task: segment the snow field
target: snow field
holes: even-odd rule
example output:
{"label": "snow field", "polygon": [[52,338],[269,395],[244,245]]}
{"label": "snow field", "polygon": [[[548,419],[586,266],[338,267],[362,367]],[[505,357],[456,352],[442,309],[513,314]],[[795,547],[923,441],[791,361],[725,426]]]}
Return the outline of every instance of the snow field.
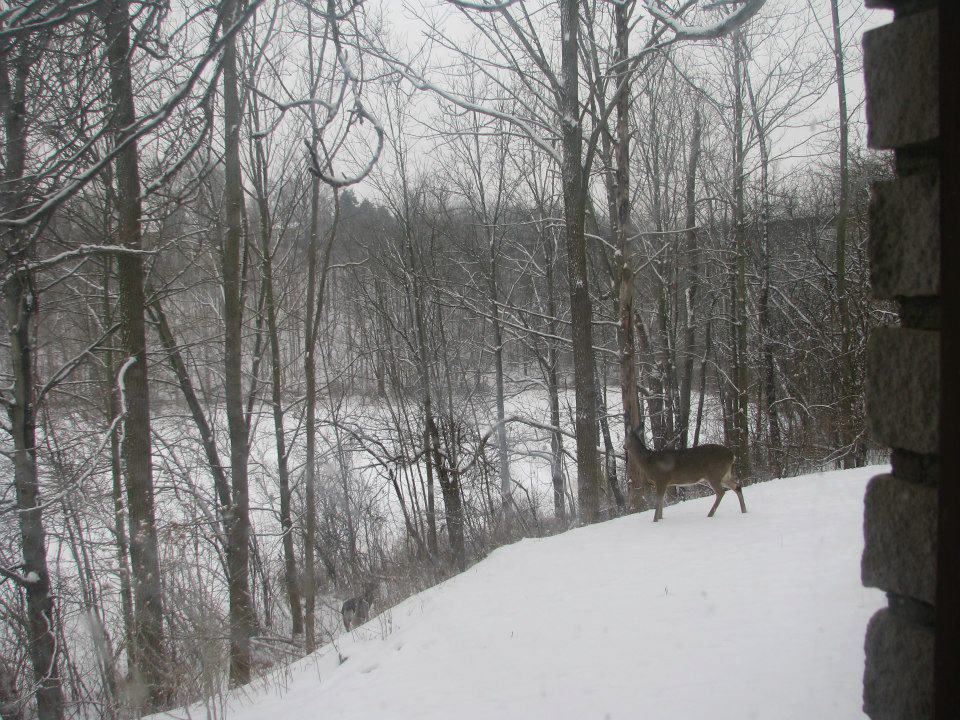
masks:
{"label": "snow field", "polygon": [[311,720],[315,718],[417,720],[664,718],[765,719],[860,718],[864,630],[869,617],[885,603],[882,592],[861,587],[859,569],[862,546],[862,499],[867,480],[884,469],[876,467],[782,479],[744,489],[749,514],[740,514],[735,498],[727,496],[713,519],[706,518],[712,497],[666,507],[664,522],[652,524],[652,513],[634,515],[539,540],[526,540],[500,549],[464,573],[407,600],[314,654],[215,703],[172,712],[164,718],[208,717],[208,711],[227,720]]}

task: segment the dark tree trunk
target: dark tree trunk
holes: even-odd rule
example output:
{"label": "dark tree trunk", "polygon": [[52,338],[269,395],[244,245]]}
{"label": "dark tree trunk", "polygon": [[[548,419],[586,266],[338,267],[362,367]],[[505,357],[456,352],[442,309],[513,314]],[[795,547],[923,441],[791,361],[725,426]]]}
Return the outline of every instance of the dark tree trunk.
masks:
{"label": "dark tree trunk", "polygon": [[406,244],[410,267],[409,290],[413,308],[417,347],[417,360],[419,367],[421,398],[424,415],[422,436],[424,457],[427,479],[427,542],[429,551],[434,558],[437,556],[438,546],[434,489],[435,453],[437,449],[433,447],[434,412],[429,367],[429,362],[420,273],[420,264],[414,249],[410,228],[405,228]]}
{"label": "dark tree trunk", "polygon": [[598,449],[599,440],[594,372],[594,357],[592,323],[592,305],[587,274],[586,245],[584,230],[586,189],[582,159],[582,135],[579,98],[579,0],[562,0],[560,12],[561,30],[561,65],[560,119],[562,140],[562,177],[571,319],[576,405],[576,437],[580,520],[585,523],[592,523],[598,520],[600,476]]}
{"label": "dark tree trunk", "polygon": [[[244,685],[251,680],[251,640],[255,624],[250,592],[249,563],[250,529],[248,475],[248,434],[243,404],[242,343],[243,294],[241,272],[242,227],[244,207],[239,147],[239,138],[242,119],[235,37],[225,43],[222,60],[225,137],[224,235],[222,253],[224,310],[224,383],[230,452],[231,478],[231,498],[227,552],[229,572],[230,659],[230,685],[235,686]],[[238,0],[229,0],[224,12],[224,27],[230,27],[238,15]]]}
{"label": "dark tree trunk", "polygon": [[[120,584],[120,603],[127,657],[127,664],[129,669],[137,667],[132,588],[129,561],[129,547],[125,508],[119,428],[114,427],[110,434],[110,452],[114,522],[113,528],[117,547],[116,551]],[[104,361],[104,388],[106,419],[107,423],[112,423],[120,414],[120,406],[115,383],[116,373],[115,352],[108,348]],[[113,326],[113,319],[110,295],[111,264],[108,263],[104,272],[103,299],[104,325],[108,327]]]}
{"label": "dark tree trunk", "polygon": [[839,141],[840,193],[836,224],[836,278],[837,308],[841,344],[839,368],[840,379],[839,440],[844,452],[842,462],[844,469],[859,465],[857,450],[855,446],[853,362],[851,347],[852,343],[846,280],[846,234],[849,212],[849,124],[846,99],[844,57],[841,39],[838,0],[831,0],[831,12],[833,31],[833,47],[839,106]]}
{"label": "dark tree trunk", "polygon": [[505,418],[505,405],[503,336],[498,299],[497,266],[495,242],[491,240],[490,247],[489,286],[494,346],[496,393],[498,468],[503,513],[508,522],[514,511],[512,496],[512,484]]}
{"label": "dark tree trunk", "polygon": [[736,465],[738,476],[743,479],[749,478],[750,473],[748,399],[746,289],[747,233],[745,213],[745,196],[744,177],[745,171],[743,87],[744,71],[743,43],[742,32],[738,29],[733,35],[734,55],[734,98],[733,217],[735,248],[735,264],[733,294],[734,364],[733,422],[737,460]]}
{"label": "dark tree trunk", "polygon": [[761,290],[759,300],[759,331],[762,348],[762,377],[757,414],[758,431],[762,430],[766,421],[767,450],[769,469],[776,478],[782,474],[782,454],[779,413],[776,401],[774,346],[771,327],[770,280],[770,264],[771,260],[769,223],[770,219],[769,156],[766,129],[762,121],[750,79],[747,74],[746,84],[760,151],[761,173],[760,253],[762,264]]}
{"label": "dark tree trunk", "polygon": [[696,306],[699,291],[700,255],[696,225],[697,218],[696,207],[696,175],[699,162],[701,131],[701,120],[699,110],[694,111],[685,193],[686,213],[686,245],[685,272],[687,279],[683,310],[684,324],[684,353],[680,387],[679,428],[682,447],[688,447],[690,439],[689,434],[690,414],[694,361],[694,351],[696,327]]}
{"label": "dark tree trunk", "polygon": [[304,328],[305,424],[304,511],[305,516],[304,561],[304,616],[305,648],[308,654],[316,650],[315,619],[316,585],[316,570],[315,551],[317,539],[316,524],[316,348],[316,339],[314,313],[316,308],[318,248],[319,197],[320,183],[319,178],[313,177],[311,181],[310,222],[308,241],[308,275]]}
{"label": "dark tree trunk", "polygon": [[[293,534],[290,485],[283,406],[282,363],[276,301],[273,283],[273,259],[270,244],[270,216],[266,197],[262,185],[256,193],[260,218],[263,292],[271,360],[271,401],[278,470],[280,518],[284,564],[284,577],[291,614],[292,634],[296,637],[303,636],[303,616]],[[264,180],[267,167],[261,143],[257,140],[257,155],[261,176]]]}
{"label": "dark tree trunk", "polygon": [[[445,519],[451,550],[456,567],[462,571],[466,566],[466,553],[464,535],[464,526],[463,507],[459,476],[456,467],[452,466],[448,468],[441,452],[441,445],[437,425],[431,416],[428,429],[432,443],[431,447],[439,484],[444,504]],[[452,421],[451,417],[451,445],[454,441]]]}
{"label": "dark tree trunk", "polygon": [[[124,253],[118,257],[120,336],[125,359],[120,368],[120,384],[125,401],[123,438],[121,449],[124,462],[129,520],[129,538],[134,606],[134,620],[138,679],[146,685],[150,709],[159,709],[169,701],[163,631],[162,586],[154,509],[147,358],[146,353],[144,270],[142,256]],[[127,0],[114,0],[105,10],[111,97],[115,107],[110,122],[115,146],[125,141],[135,119],[130,60],[130,20]],[[130,142],[116,156],[114,168],[118,217],[118,244],[135,251],[142,249],[139,161],[136,143]]]}
{"label": "dark tree trunk", "polygon": [[633,318],[634,282],[632,239],[633,228],[630,215],[629,120],[630,90],[627,61],[629,54],[629,19],[625,5],[616,4],[615,9],[616,61],[623,64],[623,69],[618,78],[619,83],[616,104],[614,229],[616,233],[616,246],[620,252],[619,273],[615,274],[618,297],[618,320],[617,333],[621,398],[624,415],[626,470],[629,504],[630,509],[636,511],[643,508],[643,490],[639,459],[635,453],[630,453],[626,435],[639,431],[641,422],[637,386],[637,375]]}
{"label": "dark tree trunk", "polygon": [[598,417],[600,432],[604,445],[604,460],[607,483],[616,506],[619,512],[623,512],[626,507],[625,499],[618,483],[616,464],[616,452],[613,444],[609,426],[605,396],[605,375],[601,368],[597,368],[595,375]]}
{"label": "dark tree trunk", "polygon": [[[2,288],[7,325],[13,404],[7,404],[13,448],[14,483],[23,562],[17,575],[27,581],[21,583],[26,595],[28,652],[35,682],[35,695],[38,720],[62,720],[64,713],[64,701],[61,683],[58,652],[58,626],[47,563],[45,538],[36,457],[36,442],[34,382],[34,355],[31,344],[31,322],[37,307],[32,278],[18,268],[14,268]],[[15,216],[23,199],[21,185],[26,163],[26,88],[31,62],[24,46],[17,53],[0,54],[0,98],[5,144],[4,182],[0,189],[0,208],[6,217]],[[2,230],[7,262],[21,263],[27,260],[28,250],[18,229],[9,227]]]}
{"label": "dark tree trunk", "polygon": [[563,473],[563,436],[560,430],[560,413],[558,367],[559,360],[556,337],[557,333],[557,307],[555,277],[554,271],[555,253],[554,241],[551,236],[545,239],[545,268],[547,291],[548,332],[550,336],[547,340],[547,388],[550,407],[550,423],[554,429],[551,433],[551,475],[553,490],[555,517],[562,521],[566,516],[564,480]]}
{"label": "dark tree trunk", "polygon": [[30,342],[30,326],[36,301],[32,293],[30,279],[23,274],[17,273],[6,282],[4,287],[14,399],[14,404],[8,407],[14,448],[14,482],[19,520],[23,560],[19,574],[26,581],[21,584],[26,593],[27,609],[27,636],[29,640],[29,656],[33,668],[38,716],[41,720],[61,720],[64,710],[59,668],[57,624],[46,557],[45,532],[43,527],[36,459],[36,436],[33,388],[33,354]]}
{"label": "dark tree trunk", "polygon": [[175,339],[159,297],[153,297],[148,308],[151,319],[154,323],[169,364],[176,377],[180,389],[199,434],[210,472],[213,476],[215,490],[217,495],[221,517],[225,532],[229,532],[227,519],[231,502],[231,493],[229,481],[210,425],[203,406],[196,392],[182,353]]}

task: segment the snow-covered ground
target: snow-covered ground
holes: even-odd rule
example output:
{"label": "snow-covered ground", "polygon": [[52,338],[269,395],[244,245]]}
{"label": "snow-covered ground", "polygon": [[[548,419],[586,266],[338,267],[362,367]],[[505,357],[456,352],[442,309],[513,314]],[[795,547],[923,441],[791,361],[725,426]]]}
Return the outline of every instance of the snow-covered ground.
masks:
{"label": "snow-covered ground", "polygon": [[240,720],[382,719],[387,720],[559,719],[620,718],[719,719],[860,718],[864,629],[871,614],[885,603],[881,592],[861,587],[862,502],[866,481],[884,468],[875,467],[778,480],[745,489],[748,514],[740,515],[735,496],[727,497],[712,520],[706,517],[711,497],[667,507],[664,522],[653,525],[651,513],[630,516],[540,540],[526,540],[496,551],[463,574],[407,600],[313,655],[225,698],[162,716]]}

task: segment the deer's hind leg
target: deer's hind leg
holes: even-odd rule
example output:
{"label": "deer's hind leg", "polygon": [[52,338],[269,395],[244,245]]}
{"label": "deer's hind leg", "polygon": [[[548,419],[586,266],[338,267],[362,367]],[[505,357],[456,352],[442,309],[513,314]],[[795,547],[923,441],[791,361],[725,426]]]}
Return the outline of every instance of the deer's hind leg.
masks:
{"label": "deer's hind leg", "polygon": [[726,489],[721,485],[719,489],[715,488],[716,496],[715,501],[708,514],[708,517],[713,517],[726,491]]}
{"label": "deer's hind leg", "polygon": [[746,513],[747,512],[741,486],[738,484],[737,488],[734,490],[737,495],[742,513]]}
{"label": "deer's hind leg", "polygon": [[666,488],[661,491],[658,487],[657,494],[657,501],[655,513],[654,518],[654,522],[661,520],[663,516],[663,509],[664,499]]}
{"label": "deer's hind leg", "polygon": [[726,473],[721,481],[720,486],[722,488],[733,490],[738,497],[741,513],[747,513],[742,491],[742,484],[738,479],[734,480],[732,477],[732,466]]}

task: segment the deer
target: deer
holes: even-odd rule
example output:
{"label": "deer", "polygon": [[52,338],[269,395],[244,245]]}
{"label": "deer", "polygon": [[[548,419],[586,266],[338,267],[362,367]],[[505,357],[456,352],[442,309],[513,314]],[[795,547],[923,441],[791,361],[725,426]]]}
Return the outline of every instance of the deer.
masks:
{"label": "deer", "polygon": [[653,521],[657,522],[663,518],[664,496],[669,486],[709,485],[717,496],[707,516],[713,517],[727,489],[737,493],[742,514],[747,512],[743,496],[741,482],[731,474],[735,458],[734,453],[726,447],[718,444],[705,444],[685,449],[668,449],[654,451],[647,448],[638,428],[627,433],[627,451],[637,456],[642,474],[646,482],[655,486],[657,495],[657,503]]}
{"label": "deer", "polygon": [[368,582],[363,587],[362,593],[358,596],[347,599],[342,606],[342,616],[345,629],[349,631],[368,620],[371,606],[377,594],[378,586],[378,582]]}

